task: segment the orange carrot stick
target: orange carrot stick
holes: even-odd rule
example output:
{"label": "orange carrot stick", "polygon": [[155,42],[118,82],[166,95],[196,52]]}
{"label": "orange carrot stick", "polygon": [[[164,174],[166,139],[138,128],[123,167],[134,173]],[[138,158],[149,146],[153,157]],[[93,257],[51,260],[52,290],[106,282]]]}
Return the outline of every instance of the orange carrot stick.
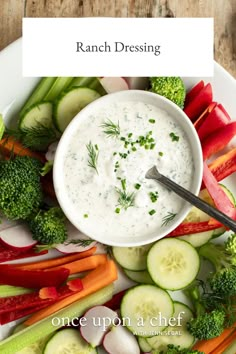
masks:
{"label": "orange carrot stick", "polygon": [[207,340],[203,340],[199,341],[194,345],[193,349],[204,352],[206,354],[214,353],[215,354],[214,350],[229,336],[231,335],[231,333],[236,329],[232,327],[230,328],[226,328],[222,333],[220,336]]}
{"label": "orange carrot stick", "polygon": [[212,354],[222,354],[232,343],[236,338],[236,330],[234,330],[220,345],[211,352],[209,353]]}
{"label": "orange carrot stick", "polygon": [[39,160],[43,163],[45,163],[46,159],[44,155],[40,153],[31,151],[30,149],[25,147],[18,141],[16,141],[14,137],[8,136],[0,140],[0,151],[2,155],[8,157],[12,155],[10,154],[14,154],[20,156],[28,156],[33,157]]}
{"label": "orange carrot stick", "polygon": [[14,267],[16,267],[20,269],[27,270],[46,269],[59,266],[78,260],[91,256],[94,254],[97,248],[93,247],[83,252],[79,252],[75,254],[70,254],[66,256],[54,258],[52,259],[43,260],[38,262],[34,262],[14,265]]}
{"label": "orange carrot stick", "polygon": [[84,297],[93,293],[106,286],[116,280],[118,276],[116,266],[113,260],[107,260],[107,262],[97,267],[96,269],[92,271],[82,279],[83,290],[67,297],[37,312],[24,322],[25,326],[29,326],[37,322],[42,319],[47,317],[74,302],[79,300]]}
{"label": "orange carrot stick", "polygon": [[104,264],[107,260],[107,256],[104,254],[97,254],[99,255],[95,255],[78,260],[77,260],[73,262],[64,264],[61,266],[54,267],[49,269],[48,271],[55,270],[57,270],[63,267],[64,268],[68,270],[69,270],[70,273],[68,274],[73,274],[90,270],[97,268],[99,265]]}

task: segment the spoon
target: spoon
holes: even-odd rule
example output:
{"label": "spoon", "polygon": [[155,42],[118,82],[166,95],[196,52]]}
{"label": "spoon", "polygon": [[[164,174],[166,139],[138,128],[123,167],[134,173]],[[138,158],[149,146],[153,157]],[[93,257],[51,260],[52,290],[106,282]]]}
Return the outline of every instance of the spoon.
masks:
{"label": "spoon", "polygon": [[183,199],[187,201],[194,206],[201,210],[221,223],[232,230],[232,231],[236,233],[236,221],[229,217],[225,214],[210,205],[196,196],[192,193],[176,183],[167,177],[163,175],[157,170],[156,166],[154,166],[146,172],[145,178],[149,179],[153,179],[159,182],[163,185],[169,189],[173,191]]}

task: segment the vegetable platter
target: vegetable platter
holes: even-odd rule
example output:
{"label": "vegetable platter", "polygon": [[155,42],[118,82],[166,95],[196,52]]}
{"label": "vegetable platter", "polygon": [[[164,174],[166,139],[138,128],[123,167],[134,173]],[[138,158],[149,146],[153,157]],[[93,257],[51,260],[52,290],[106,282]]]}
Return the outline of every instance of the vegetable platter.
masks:
{"label": "vegetable platter", "polygon": [[[0,142],[4,168],[1,178],[7,175],[7,182],[15,180],[20,205],[13,198],[8,200],[9,205],[1,199],[1,211],[7,218],[2,216],[0,252],[0,353],[17,353],[46,354],[55,353],[94,353],[129,354],[148,353],[189,354],[193,353],[220,354],[232,354],[236,352],[235,311],[236,275],[235,271],[236,237],[217,222],[195,208],[191,209],[185,221],[167,237],[150,245],[134,248],[106,247],[90,240],[65,221],[60,208],[51,201],[55,199],[50,172],[56,142],[68,124],[79,110],[102,95],[131,88],[148,89],[163,95],[176,84],[180,95],[167,97],[183,108],[182,85],[186,88],[187,94],[184,105],[184,111],[192,121],[199,135],[203,150],[204,164],[203,184],[200,197],[235,219],[235,188],[236,153],[235,124],[236,110],[236,81],[216,62],[214,78],[184,78],[183,82],[171,80],[128,78],[47,78],[21,78],[21,40],[18,40],[0,53],[0,76],[3,89],[0,96],[0,111],[4,119],[0,118],[0,132],[5,134]],[[47,199],[42,209],[41,193],[37,189],[41,182]],[[94,326],[94,319],[110,319],[110,323]],[[157,203],[158,194],[150,194],[151,202]],[[37,122],[41,120],[40,132],[35,124],[35,116]],[[15,192],[1,184],[9,194]],[[22,185],[22,195],[19,191],[22,179],[26,182]],[[44,167],[39,178],[39,164]],[[125,180],[121,184],[125,194]],[[64,323],[55,323],[61,319],[66,319]],[[178,141],[178,137],[172,134],[171,138]],[[167,91],[162,89],[167,82]],[[45,127],[48,133],[45,141]]]}

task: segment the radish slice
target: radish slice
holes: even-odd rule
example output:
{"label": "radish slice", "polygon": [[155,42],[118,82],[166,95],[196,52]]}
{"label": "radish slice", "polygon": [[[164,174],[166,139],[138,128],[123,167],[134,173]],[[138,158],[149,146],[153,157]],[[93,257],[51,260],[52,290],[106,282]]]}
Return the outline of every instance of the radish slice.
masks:
{"label": "radish slice", "polygon": [[103,345],[106,351],[110,354],[140,354],[140,349],[138,344],[134,336],[127,328],[120,325],[120,326],[117,327],[113,327],[105,336],[103,341]]}
{"label": "radish slice", "polygon": [[30,231],[27,226],[23,224],[19,224],[10,228],[0,231],[0,239],[2,243],[3,244],[9,248],[14,250],[18,250],[25,251],[34,247],[37,243],[34,239],[33,241],[32,235]]}
{"label": "radish slice", "polygon": [[111,93],[120,91],[127,90],[129,89],[128,85],[125,79],[121,77],[102,77],[104,78],[100,78],[100,82],[103,87],[107,93]]}
{"label": "radish slice", "polygon": [[54,161],[55,156],[58,144],[58,141],[56,141],[49,145],[48,149],[45,155],[45,158],[49,161]]}
{"label": "radish slice", "polygon": [[[68,221],[67,226],[68,236],[66,242],[61,244],[57,244],[55,247],[57,250],[64,254],[80,252],[85,251],[93,247],[96,243],[97,242],[90,239],[90,238],[83,234],[70,223]],[[78,243],[69,243],[72,241],[76,241]]]}
{"label": "radish slice", "polygon": [[143,90],[148,89],[150,85],[149,80],[147,77],[127,77],[123,78],[125,79],[128,85],[129,89],[136,89]]}
{"label": "radish slice", "polygon": [[105,334],[118,319],[117,313],[105,306],[96,306],[91,308],[84,314],[83,318],[85,318],[84,326],[81,325],[80,330],[81,335],[86,342],[87,342],[94,348],[102,343],[103,338]]}

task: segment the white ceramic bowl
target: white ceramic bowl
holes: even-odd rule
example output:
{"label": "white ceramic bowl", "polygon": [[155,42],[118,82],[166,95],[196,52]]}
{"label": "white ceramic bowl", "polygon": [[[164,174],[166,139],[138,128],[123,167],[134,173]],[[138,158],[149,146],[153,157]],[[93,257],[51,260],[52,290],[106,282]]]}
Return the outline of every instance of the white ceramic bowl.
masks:
{"label": "white ceramic bowl", "polygon": [[[65,131],[59,143],[56,154],[54,164],[53,175],[54,185],[58,201],[65,214],[74,226],[93,239],[105,244],[126,247],[139,246],[153,242],[165,236],[177,227],[185,218],[191,207],[190,203],[184,202],[180,211],[174,219],[167,226],[161,227],[150,234],[139,235],[139,237],[127,237],[121,236],[114,239],[112,230],[108,233],[99,236],[94,232],[88,231],[85,225],[81,225],[76,216],[78,211],[73,209],[68,197],[68,192],[65,183],[65,167],[64,160],[74,134],[79,128],[82,121],[89,119],[90,114],[95,114],[97,110],[101,109],[114,102],[118,102],[133,101],[153,105],[163,110],[169,114],[182,129],[185,133],[189,142],[192,153],[194,170],[191,188],[192,193],[198,194],[201,186],[203,170],[202,153],[201,146],[196,132],[190,120],[180,108],[170,101],[156,94],[144,91],[136,90],[128,90],[106,95],[90,104],[86,107],[74,118]],[[107,222],[105,214],[104,216],[104,224]],[[73,185],[69,187],[73,188]]]}

